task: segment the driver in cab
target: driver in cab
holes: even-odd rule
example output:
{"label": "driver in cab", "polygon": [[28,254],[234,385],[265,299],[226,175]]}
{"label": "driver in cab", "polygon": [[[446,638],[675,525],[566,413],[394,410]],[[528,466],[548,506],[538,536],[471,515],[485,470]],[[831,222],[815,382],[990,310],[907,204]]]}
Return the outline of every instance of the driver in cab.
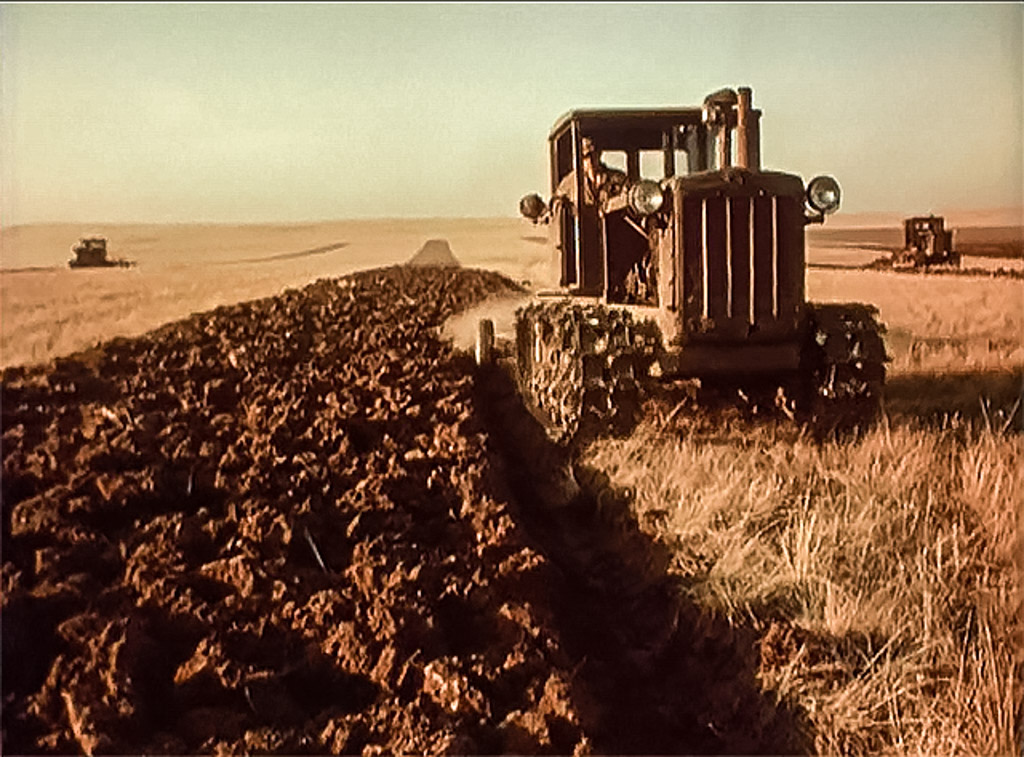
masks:
{"label": "driver in cab", "polygon": [[[583,177],[583,204],[601,208],[609,199],[618,195],[623,191],[626,183],[626,174],[603,163],[590,137],[583,137],[581,146]],[[559,186],[559,193],[574,201],[576,192],[576,180],[574,172],[570,172],[563,179]]]}

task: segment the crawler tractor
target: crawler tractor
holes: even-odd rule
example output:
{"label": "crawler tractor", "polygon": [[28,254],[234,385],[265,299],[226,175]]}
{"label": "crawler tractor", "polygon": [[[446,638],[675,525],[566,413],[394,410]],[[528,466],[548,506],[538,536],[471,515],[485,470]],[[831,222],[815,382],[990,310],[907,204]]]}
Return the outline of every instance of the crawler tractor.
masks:
{"label": "crawler tractor", "polygon": [[134,267],[134,263],[130,261],[117,259],[108,259],[107,254],[107,241],[104,237],[92,236],[82,238],[70,248],[74,257],[67,263],[71,269],[82,268]]}
{"label": "crawler tractor", "polygon": [[[645,392],[656,385],[687,382],[781,409],[791,417],[847,419],[862,424],[878,410],[887,360],[875,308],[865,304],[811,304],[805,301],[805,225],[821,222],[840,205],[840,188],[833,178],[821,175],[806,186],[798,175],[761,170],[759,128],[761,112],[753,108],[750,88],[709,94],[701,107],[570,111],[556,122],[549,135],[551,200],[532,194],[521,199],[520,212],[536,224],[548,224],[551,244],[560,266],[560,288],[541,292],[517,312],[514,357],[520,388],[531,410],[557,441],[566,442],[608,430],[632,428]],[[494,354],[493,323],[481,322],[476,357],[487,361]]]}
{"label": "crawler tractor", "polygon": [[904,248],[893,255],[892,263],[894,268],[902,269],[913,268],[924,268],[937,265],[960,266],[960,255],[953,250],[953,231],[944,229],[944,218],[932,215],[907,218],[904,222]]}

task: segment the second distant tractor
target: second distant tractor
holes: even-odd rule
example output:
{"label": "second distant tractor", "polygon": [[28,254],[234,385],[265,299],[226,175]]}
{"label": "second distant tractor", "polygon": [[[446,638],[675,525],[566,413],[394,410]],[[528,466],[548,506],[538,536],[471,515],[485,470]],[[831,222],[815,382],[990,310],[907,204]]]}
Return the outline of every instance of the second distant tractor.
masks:
{"label": "second distant tractor", "polygon": [[922,268],[939,265],[948,266],[960,266],[960,256],[953,248],[953,231],[944,229],[944,217],[929,215],[908,218],[904,220],[904,248],[894,254],[892,262],[894,268]]}
{"label": "second distant tractor", "polygon": [[107,238],[96,236],[87,236],[80,239],[76,244],[71,247],[71,251],[74,256],[69,262],[69,267],[73,269],[83,268],[134,267],[134,261],[107,258]]}

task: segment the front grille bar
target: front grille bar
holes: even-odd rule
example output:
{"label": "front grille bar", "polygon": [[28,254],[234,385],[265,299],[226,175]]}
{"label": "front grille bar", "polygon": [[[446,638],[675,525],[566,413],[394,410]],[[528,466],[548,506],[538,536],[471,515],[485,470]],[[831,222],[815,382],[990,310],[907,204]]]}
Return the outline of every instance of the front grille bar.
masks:
{"label": "front grille bar", "polygon": [[756,324],[788,317],[803,298],[803,227],[802,210],[796,198],[758,195],[733,197],[719,196],[685,197],[682,204],[684,213],[682,262],[683,306],[689,317],[697,317],[709,322],[725,320]]}

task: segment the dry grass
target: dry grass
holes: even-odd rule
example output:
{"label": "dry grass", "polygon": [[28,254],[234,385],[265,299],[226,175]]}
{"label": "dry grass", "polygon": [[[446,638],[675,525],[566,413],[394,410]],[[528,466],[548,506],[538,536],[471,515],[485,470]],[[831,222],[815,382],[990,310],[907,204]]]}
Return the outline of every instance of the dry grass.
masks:
{"label": "dry grass", "polygon": [[891,368],[897,372],[938,372],[1024,367],[1024,281],[1008,279],[961,277],[925,277],[887,272],[810,270],[807,275],[808,298],[816,302],[871,302],[879,307],[881,320],[887,327],[886,344],[893,361]]}
{"label": "dry grass", "polygon": [[[632,490],[632,512],[641,528],[668,548],[679,585],[695,603],[738,624],[756,629],[761,638],[762,688],[804,713],[812,747],[822,754],[1018,754],[1021,750],[1024,685],[1024,522],[1024,438],[1020,435],[1024,381],[1024,282],[1004,279],[915,277],[881,272],[811,270],[807,274],[807,297],[814,302],[870,302],[878,305],[890,356],[886,421],[858,438],[817,443],[788,426],[692,418],[669,427],[652,418],[629,440],[603,440],[589,448],[585,461],[607,475],[614,486]],[[843,254],[811,249],[810,258]]]}
{"label": "dry grass", "polygon": [[826,754],[875,753],[912,754],[1019,754],[1024,683],[1023,569],[1024,441],[1020,434],[1024,360],[1024,282],[1003,279],[910,277],[878,272],[809,270],[807,296],[815,302],[874,302],[888,330],[889,374],[885,422],[856,439],[818,444],[788,426],[698,423],[667,429],[652,421],[630,440],[605,440],[591,447],[587,460],[619,486],[634,490],[633,511],[641,527],[674,554],[672,570],[694,602],[739,624],[756,628],[762,639],[761,686],[805,715],[813,749]]}
{"label": "dry grass", "polygon": [[878,751],[906,754],[1014,754],[1014,723],[1022,695],[1021,536],[1024,497],[1021,437],[968,426],[928,429],[908,421],[882,425],[854,442],[817,444],[788,430],[768,426],[703,432],[696,426],[668,431],[651,423],[629,440],[605,440],[591,447],[587,461],[609,476],[613,485],[633,490],[636,521],[674,554],[672,570],[693,601],[740,624],[750,624],[764,634],[762,686],[806,714],[816,752],[827,753]]}

